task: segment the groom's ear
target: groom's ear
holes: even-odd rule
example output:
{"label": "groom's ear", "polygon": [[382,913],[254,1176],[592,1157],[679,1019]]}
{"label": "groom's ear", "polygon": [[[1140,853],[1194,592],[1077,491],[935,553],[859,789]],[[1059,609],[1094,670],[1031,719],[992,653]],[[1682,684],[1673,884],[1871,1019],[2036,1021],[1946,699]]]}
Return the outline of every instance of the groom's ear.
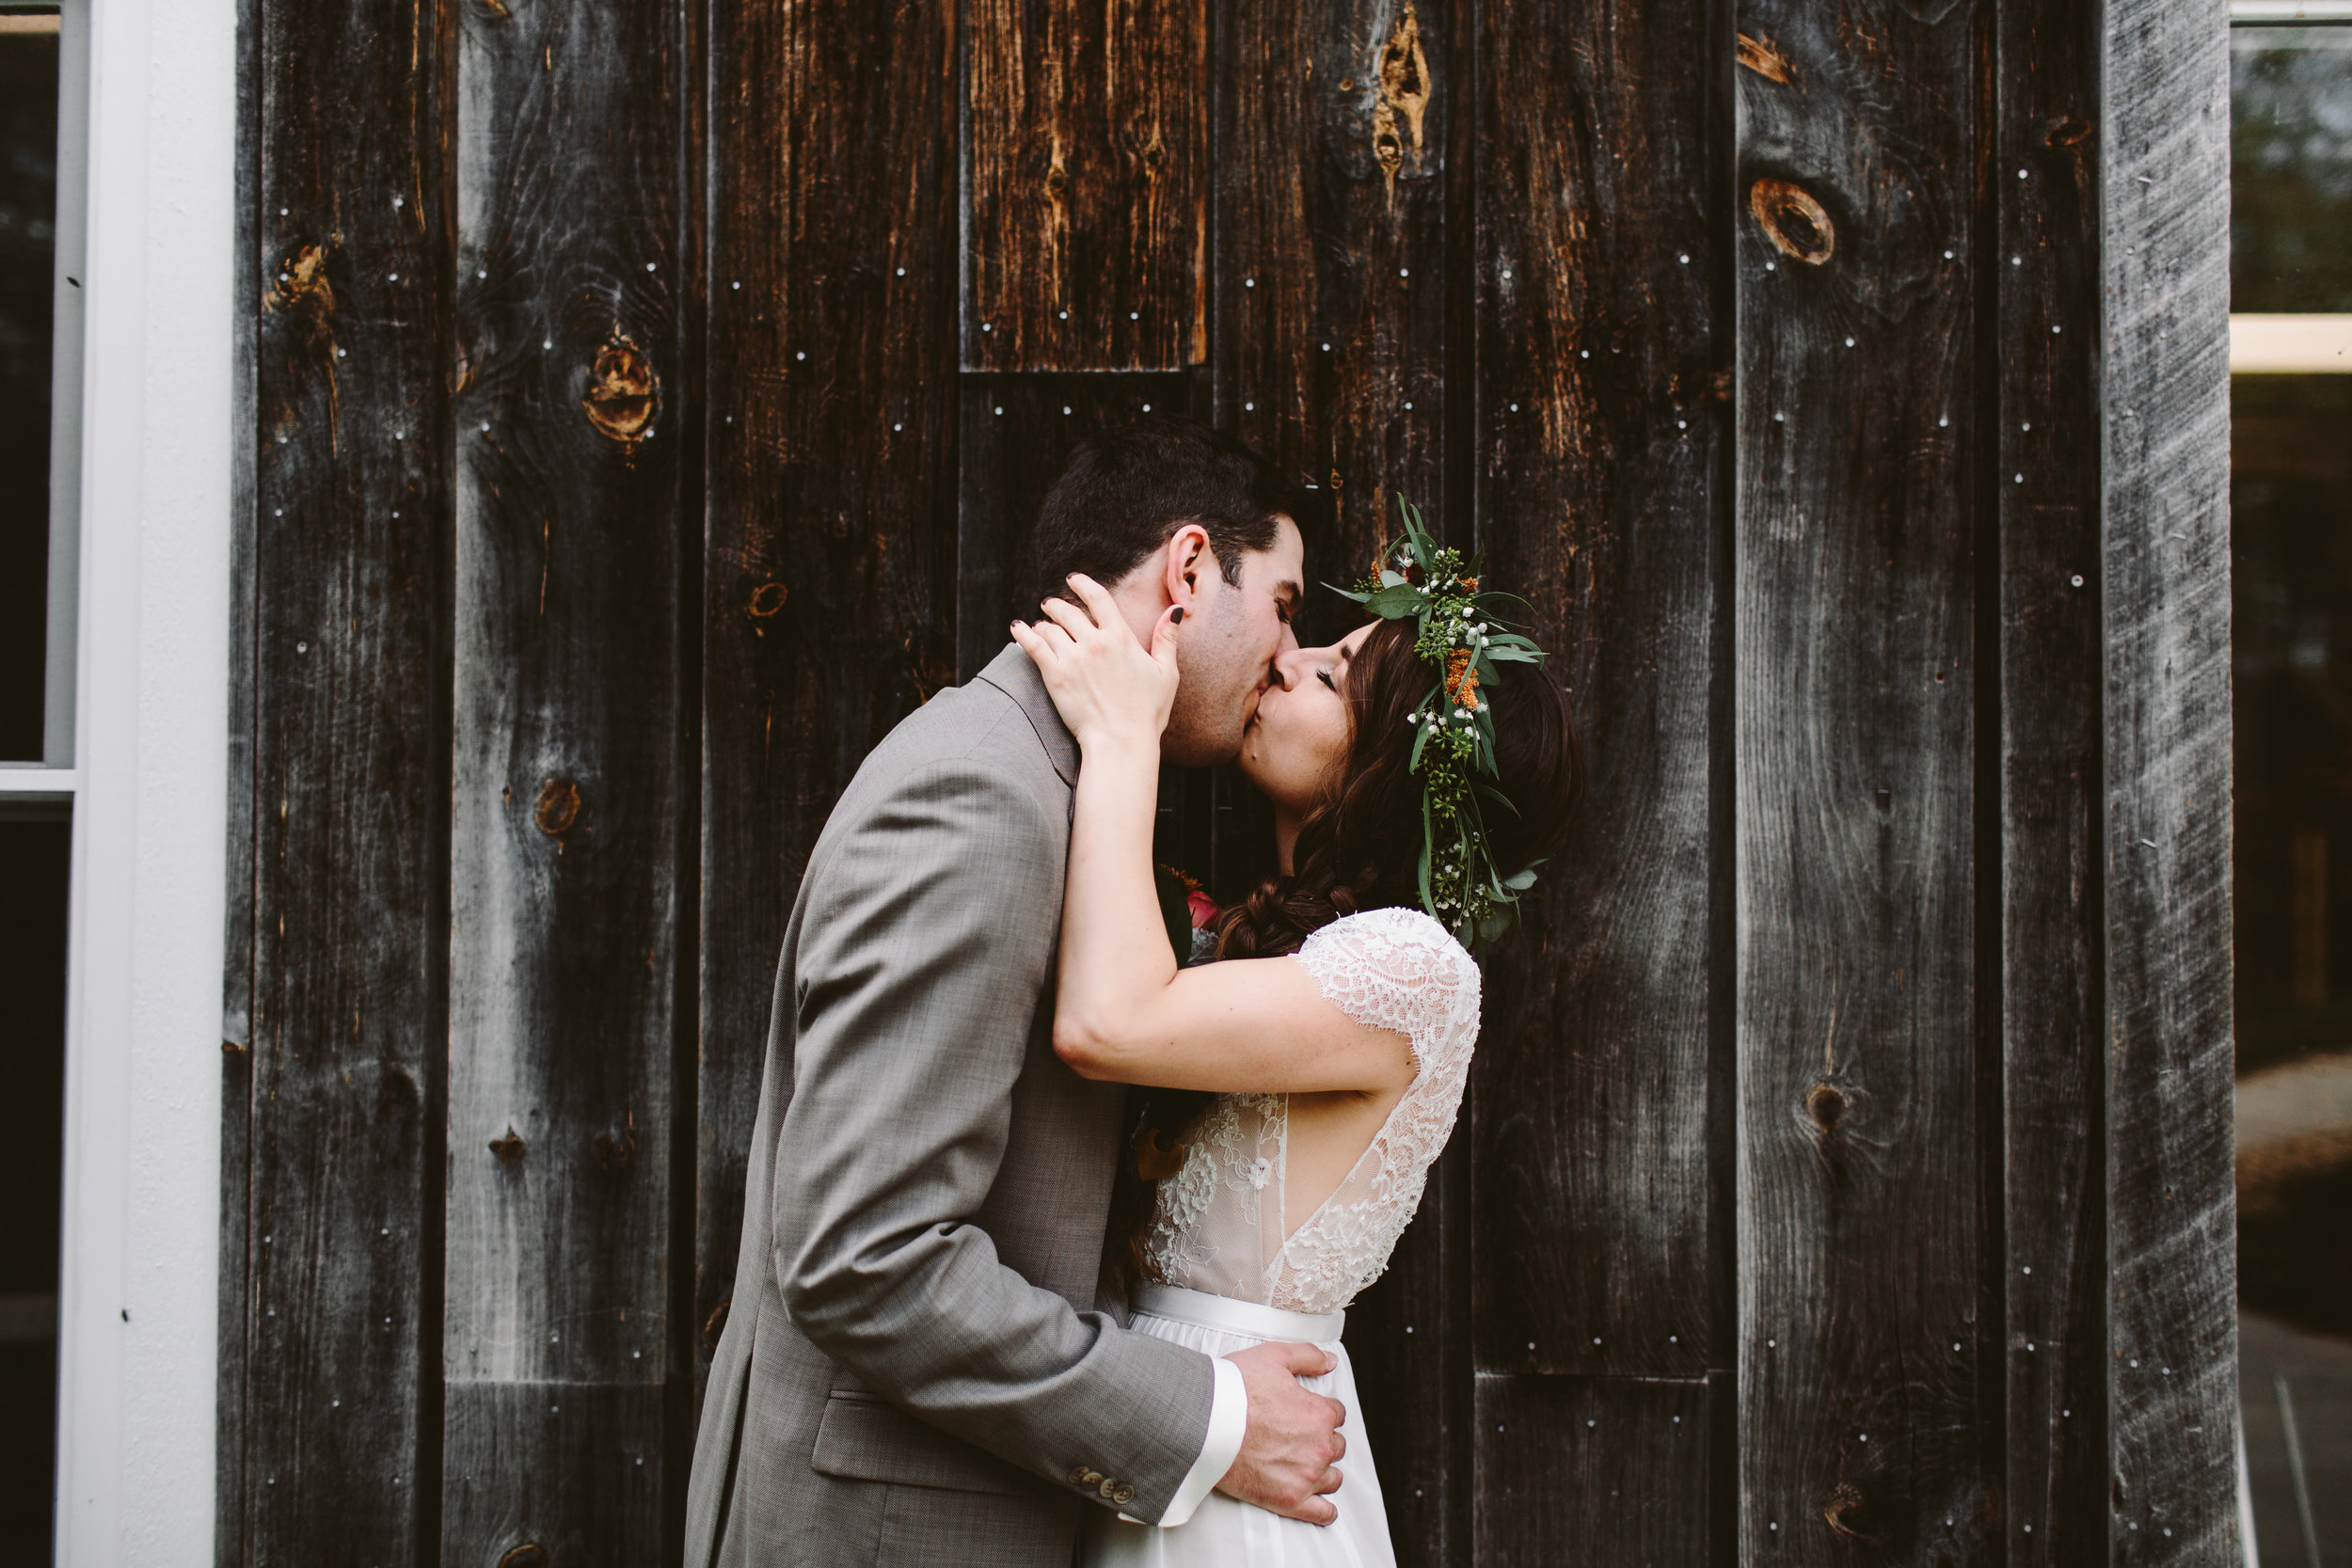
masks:
{"label": "groom's ear", "polygon": [[1164,551],[1164,590],[1169,603],[1190,610],[1200,589],[1202,574],[1217,572],[1217,563],[1205,529],[1195,522],[1181,526],[1170,538]]}

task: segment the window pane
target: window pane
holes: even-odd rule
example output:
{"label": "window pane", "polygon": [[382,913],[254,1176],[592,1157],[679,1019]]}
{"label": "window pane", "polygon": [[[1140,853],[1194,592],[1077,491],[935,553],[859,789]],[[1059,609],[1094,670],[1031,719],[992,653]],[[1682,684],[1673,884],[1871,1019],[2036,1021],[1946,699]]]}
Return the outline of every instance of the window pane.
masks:
{"label": "window pane", "polygon": [[0,16],[0,761],[40,760],[42,752],[49,585],[51,386],[55,277],[59,39],[55,16]]}
{"label": "window pane", "polygon": [[[2352,374],[2239,374],[2233,386],[2233,517],[2238,1188],[2242,1413],[2260,1561],[2267,1567],[2352,1560]],[[2352,27],[2243,28],[2233,34],[2233,310],[2299,318],[2352,312]],[[2324,322],[2277,322],[2290,342],[2334,330]],[[2277,361],[2248,354],[2240,367]]]}
{"label": "window pane", "polygon": [[2352,312],[2352,26],[2299,28],[2247,27],[2233,33],[2233,154],[2232,310],[2245,312]]}
{"label": "window pane", "polygon": [[46,1562],[50,1555],[55,1439],[70,835],[63,809],[0,805],[0,1081],[12,1111],[7,1136],[0,1139],[0,1561]]}

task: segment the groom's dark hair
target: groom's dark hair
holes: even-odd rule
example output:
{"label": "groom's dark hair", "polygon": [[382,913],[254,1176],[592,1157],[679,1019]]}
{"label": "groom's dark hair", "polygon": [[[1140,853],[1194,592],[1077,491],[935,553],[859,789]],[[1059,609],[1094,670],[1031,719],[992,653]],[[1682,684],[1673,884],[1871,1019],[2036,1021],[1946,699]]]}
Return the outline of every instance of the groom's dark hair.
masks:
{"label": "groom's dark hair", "polygon": [[1081,442],[1044,499],[1032,540],[1040,584],[1053,594],[1072,573],[1084,573],[1108,587],[1123,578],[1189,522],[1204,528],[1226,582],[1238,584],[1242,553],[1270,549],[1277,539],[1279,516],[1289,516],[1307,536],[1319,511],[1311,493],[1285,480],[1274,467],[1231,436],[1184,415],[1153,414]]}

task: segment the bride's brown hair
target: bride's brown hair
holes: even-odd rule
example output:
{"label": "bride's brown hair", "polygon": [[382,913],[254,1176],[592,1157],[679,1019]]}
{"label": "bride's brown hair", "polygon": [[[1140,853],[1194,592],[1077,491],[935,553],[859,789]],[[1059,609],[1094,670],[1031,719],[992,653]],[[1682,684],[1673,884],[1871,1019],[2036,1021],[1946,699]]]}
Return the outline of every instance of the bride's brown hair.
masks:
{"label": "bride's brown hair", "polygon": [[[1216,930],[1218,958],[1270,958],[1295,952],[1312,931],[1352,913],[1387,907],[1419,907],[1419,863],[1422,845],[1422,780],[1410,770],[1415,715],[1434,689],[1434,669],[1416,654],[1416,622],[1379,621],[1349,661],[1343,694],[1349,716],[1349,740],[1299,828],[1291,874],[1269,876],[1223,914]],[[1487,803],[1482,815],[1494,863],[1507,875],[1549,855],[1566,826],[1585,782],[1580,744],[1564,691],[1542,665],[1514,664],[1479,692],[1491,705],[1499,790],[1517,811]],[[1178,1145],[1214,1096],[1206,1091],[1150,1090],[1112,1203],[1110,1255],[1131,1285],[1143,1276],[1142,1246],[1159,1175],[1168,1173]]]}

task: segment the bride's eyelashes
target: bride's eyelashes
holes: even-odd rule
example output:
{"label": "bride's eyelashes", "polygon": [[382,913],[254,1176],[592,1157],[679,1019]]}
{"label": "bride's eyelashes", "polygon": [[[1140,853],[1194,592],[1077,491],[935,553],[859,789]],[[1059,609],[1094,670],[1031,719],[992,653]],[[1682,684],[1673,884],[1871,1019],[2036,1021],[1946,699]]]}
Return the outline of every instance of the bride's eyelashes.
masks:
{"label": "bride's eyelashes", "polygon": [[1336,693],[1336,685],[1331,673],[1328,669],[1317,671],[1317,676],[1326,686]]}

